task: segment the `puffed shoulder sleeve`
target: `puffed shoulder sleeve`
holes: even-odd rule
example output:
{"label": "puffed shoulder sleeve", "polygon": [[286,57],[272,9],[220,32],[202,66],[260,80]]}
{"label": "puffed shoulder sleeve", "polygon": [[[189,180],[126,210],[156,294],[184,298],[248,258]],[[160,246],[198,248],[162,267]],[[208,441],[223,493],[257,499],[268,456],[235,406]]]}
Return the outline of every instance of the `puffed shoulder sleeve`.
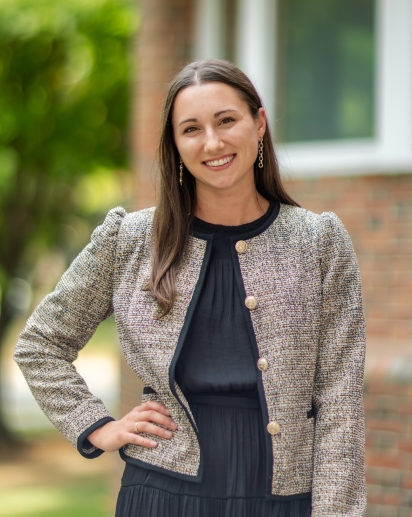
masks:
{"label": "puffed shoulder sleeve", "polygon": [[[112,419],[101,400],[91,394],[84,380],[77,372],[72,363],[77,357],[78,351],[85,346],[100,323],[112,313],[112,285],[119,228],[126,213],[123,208],[115,208],[109,212],[104,221],[92,234],[91,241],[77,257],[59,281],[54,291],[41,302],[27,322],[26,326],[21,333],[16,347],[14,356],[35,398],[43,411],[59,431],[76,447],[80,436],[86,431],[98,423],[102,424]],[[78,451],[87,457],[97,457],[102,451],[90,445],[90,449]]]}
{"label": "puffed shoulder sleeve", "polygon": [[322,300],[319,342],[314,389],[314,404],[316,412],[313,489],[313,517],[363,517],[366,512],[366,494],[364,464],[364,425],[363,386],[365,351],[365,325],[360,274],[356,257],[350,237],[339,218],[333,213],[323,213],[320,217],[319,246],[322,280]]}

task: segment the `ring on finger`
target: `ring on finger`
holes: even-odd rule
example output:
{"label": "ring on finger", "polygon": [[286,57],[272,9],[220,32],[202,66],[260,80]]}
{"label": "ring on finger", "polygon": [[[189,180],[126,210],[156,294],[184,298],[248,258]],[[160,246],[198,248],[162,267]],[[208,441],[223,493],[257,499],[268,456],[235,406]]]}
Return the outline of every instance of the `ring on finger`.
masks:
{"label": "ring on finger", "polygon": [[139,431],[137,427],[138,426],[138,422],[135,422],[134,429],[134,431],[137,435],[139,432]]}

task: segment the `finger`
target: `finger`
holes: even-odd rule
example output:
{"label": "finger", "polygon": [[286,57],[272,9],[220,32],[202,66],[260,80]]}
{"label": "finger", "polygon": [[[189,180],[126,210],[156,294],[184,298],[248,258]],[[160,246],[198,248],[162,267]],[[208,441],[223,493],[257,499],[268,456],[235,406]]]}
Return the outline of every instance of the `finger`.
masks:
{"label": "finger", "polygon": [[142,411],[136,414],[136,421],[146,421],[155,423],[160,424],[173,430],[177,429],[176,423],[169,417],[163,414],[153,410],[147,411]]}
{"label": "finger", "polygon": [[127,436],[127,444],[132,444],[142,446],[148,448],[155,448],[158,446],[158,442],[152,439],[144,437],[140,435],[133,432],[134,433],[129,433]]}
{"label": "finger", "polygon": [[137,421],[133,429],[138,433],[142,432],[155,435],[161,437],[168,439],[172,438],[173,434],[171,431],[162,428],[152,423],[145,421]]}
{"label": "finger", "polygon": [[170,416],[170,412],[168,410],[165,405],[159,403],[154,401],[147,401],[136,408],[134,409],[140,410],[144,410],[144,411],[153,409],[164,414],[168,416]]}

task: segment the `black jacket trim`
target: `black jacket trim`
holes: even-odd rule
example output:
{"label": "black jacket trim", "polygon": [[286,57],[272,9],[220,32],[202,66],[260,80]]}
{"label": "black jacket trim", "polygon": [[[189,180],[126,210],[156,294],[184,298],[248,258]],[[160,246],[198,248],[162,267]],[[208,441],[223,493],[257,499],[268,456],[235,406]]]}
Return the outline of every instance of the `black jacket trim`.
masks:
{"label": "black jacket trim", "polygon": [[[122,447],[119,452],[121,459],[127,463],[133,465],[143,468],[149,471],[152,471],[160,473],[179,480],[191,482],[195,483],[200,484],[202,480],[202,475],[201,468],[199,468],[199,474],[196,476],[192,476],[185,474],[178,473],[168,469],[156,466],[146,462],[127,456],[124,452]],[[203,466],[202,463],[202,454],[201,457],[201,466]]]}
{"label": "black jacket trim", "polygon": [[191,320],[201,292],[206,275],[207,270],[212,249],[213,236],[205,236],[207,239],[207,243],[204,257],[200,272],[198,281],[194,290],[193,296],[188,308],[184,322],[172,360],[169,369],[169,388],[184,410],[198,438],[200,453],[200,458],[198,474],[195,479],[193,476],[185,476],[185,479],[193,481],[198,478],[200,483],[203,475],[203,466],[204,466],[202,449],[196,424],[191,415],[180,399],[175,388],[175,371],[178,359],[187,335]]}
{"label": "black jacket trim", "polygon": [[[78,437],[77,444],[77,449],[80,454],[84,457],[88,459],[93,459],[99,456],[105,452],[101,449],[95,448],[88,439],[88,436],[94,431],[105,424],[111,421],[116,420],[112,417],[104,417],[93,424],[88,428]],[[84,452],[88,450],[93,450],[90,453]]]}

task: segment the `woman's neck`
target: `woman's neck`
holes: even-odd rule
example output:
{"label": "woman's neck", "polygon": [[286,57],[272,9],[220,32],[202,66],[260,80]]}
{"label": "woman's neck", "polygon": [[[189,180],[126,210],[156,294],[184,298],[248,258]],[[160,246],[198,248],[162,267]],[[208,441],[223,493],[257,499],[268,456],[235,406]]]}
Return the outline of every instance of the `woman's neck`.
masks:
{"label": "woman's neck", "polygon": [[205,192],[197,192],[197,204],[195,214],[198,218],[209,223],[230,226],[236,226],[252,222],[266,213],[269,207],[269,202],[255,190],[236,194],[214,193],[209,195]]}

